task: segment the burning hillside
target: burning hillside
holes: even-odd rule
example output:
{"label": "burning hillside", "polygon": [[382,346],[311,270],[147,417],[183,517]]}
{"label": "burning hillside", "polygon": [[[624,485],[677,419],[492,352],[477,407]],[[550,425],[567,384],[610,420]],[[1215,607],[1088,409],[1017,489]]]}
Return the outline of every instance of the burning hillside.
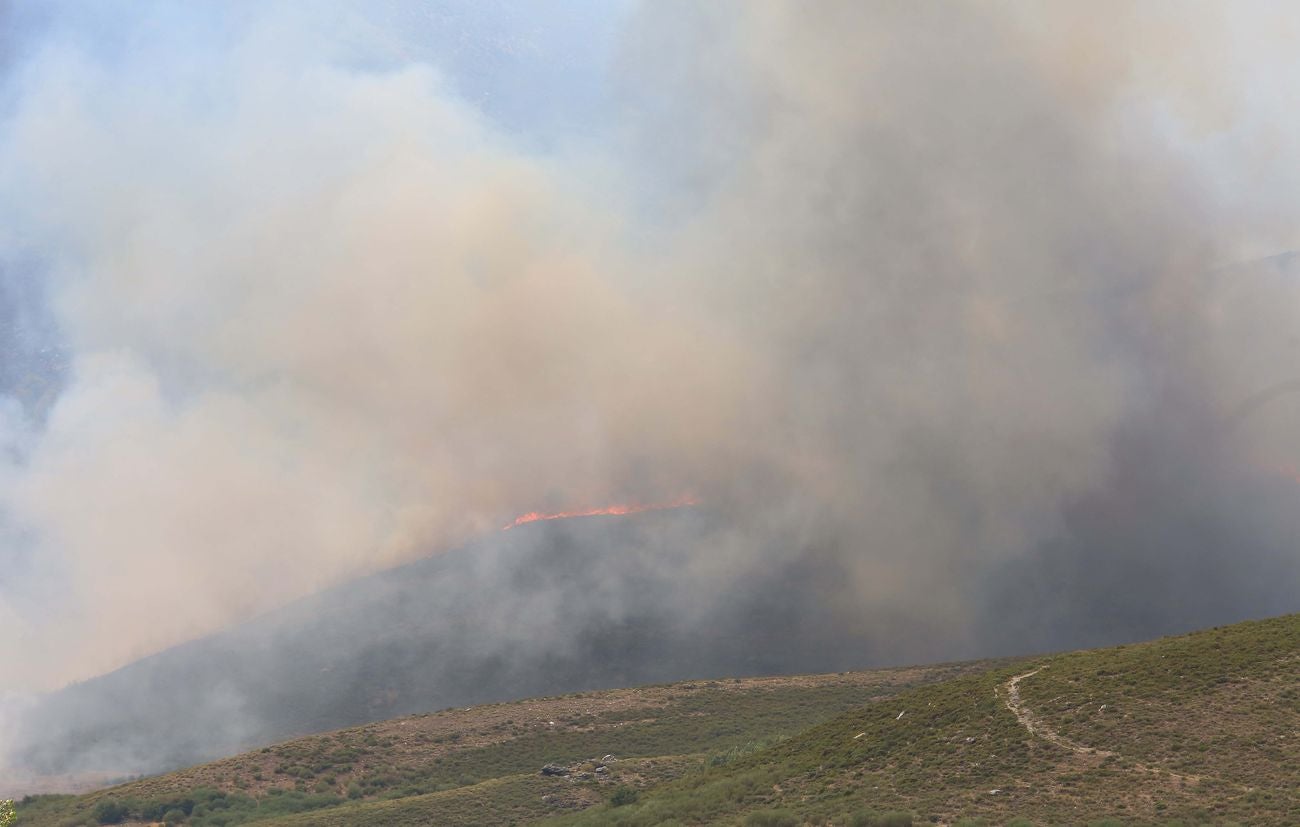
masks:
{"label": "burning hillside", "polygon": [[693,496],[685,495],[671,501],[647,504],[617,504],[601,507],[552,512],[528,512],[517,517],[502,527],[502,530],[508,530],[515,527],[533,522],[593,516],[623,516],[647,512],[683,508],[699,505],[700,501]]}

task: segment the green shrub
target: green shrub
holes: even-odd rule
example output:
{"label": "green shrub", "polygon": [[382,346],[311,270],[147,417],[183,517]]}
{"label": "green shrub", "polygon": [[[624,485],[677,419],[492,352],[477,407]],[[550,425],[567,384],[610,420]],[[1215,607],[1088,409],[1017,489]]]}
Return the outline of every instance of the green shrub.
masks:
{"label": "green shrub", "polygon": [[116,824],[122,822],[128,814],[126,807],[118,801],[110,799],[102,802],[95,808],[94,816],[98,824]]}
{"label": "green shrub", "polygon": [[748,815],[743,822],[744,827],[798,827],[799,821],[791,812],[783,810],[765,810],[754,812]]}
{"label": "green shrub", "polygon": [[636,803],[639,797],[639,793],[636,789],[625,786],[621,786],[614,791],[609,800],[610,804],[615,807],[619,807]]}
{"label": "green shrub", "polygon": [[[860,811],[846,821],[847,827],[911,827],[914,823],[914,816],[909,813],[896,811],[883,814],[876,813],[869,811]],[[971,822],[969,827],[983,827],[985,822]],[[968,822],[961,822],[964,826]]]}

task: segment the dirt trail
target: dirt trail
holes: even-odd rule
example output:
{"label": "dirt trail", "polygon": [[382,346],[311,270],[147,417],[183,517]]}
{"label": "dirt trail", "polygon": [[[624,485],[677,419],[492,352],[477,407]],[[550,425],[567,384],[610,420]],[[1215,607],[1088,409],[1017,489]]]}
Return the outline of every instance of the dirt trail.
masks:
{"label": "dirt trail", "polygon": [[1020,696],[1019,682],[1040,672],[1045,667],[1040,667],[1028,672],[1011,678],[1003,685],[1006,705],[1019,721],[1031,734],[1078,754],[1092,755],[1102,757],[1117,756],[1114,752],[1095,748],[1080,744],[1065,737],[1050,728],[1033,714],[1024,704]]}
{"label": "dirt trail", "polygon": [[[1019,685],[1021,681],[1038,673],[1047,667],[1039,667],[1031,671],[1012,677],[1001,686],[1005,704],[1030,734],[1077,754],[1105,758],[1119,758],[1118,753],[1081,744],[1062,735],[1048,726],[1025,705],[1020,694]],[[1130,760],[1129,765],[1138,771],[1166,776],[1185,784],[1199,783],[1205,776],[1183,774]]]}

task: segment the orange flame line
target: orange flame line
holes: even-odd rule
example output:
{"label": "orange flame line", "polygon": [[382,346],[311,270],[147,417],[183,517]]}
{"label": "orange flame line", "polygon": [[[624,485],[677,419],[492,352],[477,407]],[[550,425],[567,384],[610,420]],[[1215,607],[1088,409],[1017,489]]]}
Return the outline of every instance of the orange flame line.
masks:
{"label": "orange flame line", "polygon": [[652,504],[618,504],[604,507],[551,513],[529,512],[521,515],[502,527],[502,531],[533,522],[591,516],[621,516],[651,511],[666,510],[694,506],[700,503],[698,499],[688,494],[671,501]]}

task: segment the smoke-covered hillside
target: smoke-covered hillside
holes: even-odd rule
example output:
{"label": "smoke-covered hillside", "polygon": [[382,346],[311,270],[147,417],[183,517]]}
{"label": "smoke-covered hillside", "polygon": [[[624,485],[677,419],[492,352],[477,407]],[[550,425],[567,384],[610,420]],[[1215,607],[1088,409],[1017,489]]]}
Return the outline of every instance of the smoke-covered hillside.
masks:
{"label": "smoke-covered hillside", "polygon": [[[1040,651],[1044,641],[1110,641],[1262,615],[1293,602],[1277,588],[1258,582],[1270,573],[1258,548],[1238,549],[1248,574],[1221,574],[1221,592],[1187,583],[1161,591],[1173,568],[1145,570],[1121,559],[1090,572],[1060,569],[1072,559],[1068,549],[1050,546],[996,582],[972,584],[989,593],[984,622],[945,642],[927,641],[909,622],[854,603],[835,555],[792,546],[749,550],[747,560],[765,554],[771,565],[724,575],[716,570],[737,530],[705,507],[622,516],[541,521],[490,535],[469,545],[335,588],[217,635],[190,642],[43,698],[23,716],[9,761],[39,774],[136,773],[175,768],[297,735],[453,706],[691,678],[808,673],[914,662],[915,657],[945,658]],[[1169,515],[1166,543],[1197,533],[1215,516]],[[1053,603],[1067,585],[1077,599]],[[1240,605],[1246,595],[1261,598],[1253,607]]]}
{"label": "smoke-covered hillside", "polygon": [[602,687],[628,686],[677,678],[826,670],[871,662],[874,655],[854,629],[836,625],[833,610],[818,598],[824,584],[780,570],[712,582],[704,599],[691,594],[693,572],[718,538],[714,518],[704,511],[686,510],[619,518],[590,518],[529,525],[325,592],[221,634],[180,646],[51,696],[25,717],[18,763],[48,772],[100,770],[143,772],[176,767],[298,734],[447,707]]}

